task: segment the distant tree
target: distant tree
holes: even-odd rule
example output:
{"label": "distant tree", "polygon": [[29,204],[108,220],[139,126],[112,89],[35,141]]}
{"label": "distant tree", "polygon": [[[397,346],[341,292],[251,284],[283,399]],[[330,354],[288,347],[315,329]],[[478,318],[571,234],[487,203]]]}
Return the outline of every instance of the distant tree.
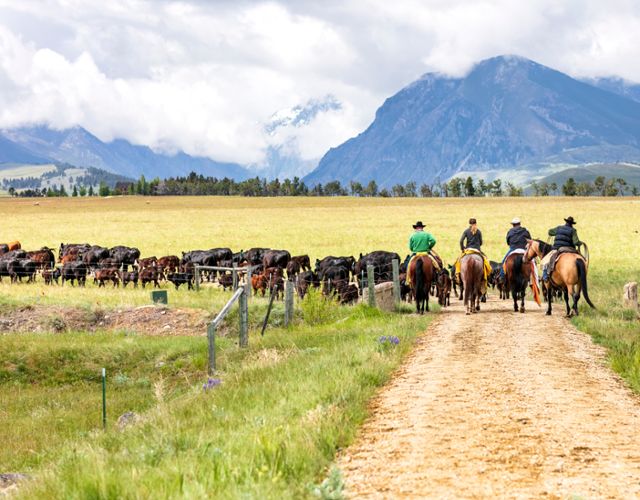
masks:
{"label": "distant tree", "polygon": [[592,183],[588,182],[581,182],[576,185],[576,194],[579,196],[590,196],[594,193],[595,189],[594,185]]}
{"label": "distant tree", "polygon": [[78,190],[76,185],[73,186],[72,197],[78,197]]}
{"label": "distant tree", "polygon": [[16,194],[15,189],[12,185],[8,190],[9,195],[13,197]]}
{"label": "distant tree", "polygon": [[498,197],[502,196],[503,193],[502,188],[502,180],[498,178],[497,178],[490,184],[489,189],[492,196],[496,196]]}
{"label": "distant tree", "polygon": [[557,194],[558,188],[558,186],[556,182],[553,182],[549,184],[549,189],[552,195],[553,194]]}
{"label": "distant tree", "polygon": [[90,185],[89,188],[88,192],[88,196],[91,197],[95,195],[94,188],[93,190],[93,185]]}
{"label": "distant tree", "polygon": [[575,179],[573,177],[569,177],[565,182],[562,187],[562,191],[565,196],[576,196],[577,192],[577,188]]}
{"label": "distant tree", "polygon": [[507,182],[506,189],[507,191],[507,195],[511,197],[518,197],[523,195],[523,191],[522,188],[517,186],[511,182]]}
{"label": "distant tree", "polygon": [[386,188],[382,188],[384,189],[380,190],[379,195],[380,197],[387,198],[391,196],[391,195],[387,189]]}
{"label": "distant tree", "polygon": [[614,179],[610,179],[606,182],[604,190],[605,196],[612,197],[616,196],[619,194],[619,190]]}
{"label": "distant tree", "polygon": [[374,197],[378,195],[378,188],[377,184],[375,180],[371,180],[367,185],[365,189],[364,187],[363,193],[365,196]]}
{"label": "distant tree", "polygon": [[530,186],[533,191],[535,197],[536,196],[540,196],[540,190],[541,192],[540,185],[535,181],[536,180],[532,181]]}
{"label": "distant tree", "polygon": [[87,195],[87,190],[86,186],[82,185],[81,185],[79,189],[79,196],[82,197],[83,197]]}
{"label": "distant tree", "polygon": [[415,197],[417,196],[416,187],[416,183],[412,181],[410,181],[405,184],[404,189],[404,195],[408,197]]}
{"label": "distant tree", "polygon": [[397,184],[393,186],[391,191],[393,196],[396,197],[401,197],[405,196],[405,191],[404,186],[400,184]]}
{"label": "distant tree", "polygon": [[597,193],[602,196],[605,196],[605,188],[606,180],[604,176],[598,176],[594,181],[594,186]]}
{"label": "distant tree", "polygon": [[488,193],[488,188],[486,183],[484,179],[479,179],[477,189],[477,194],[480,196],[484,196]]}
{"label": "distant tree", "polygon": [[463,183],[462,179],[456,177],[451,179],[448,184],[448,194],[453,197],[460,197],[462,194]]}
{"label": "distant tree", "polygon": [[420,195],[423,197],[431,197],[434,195],[430,186],[424,183],[420,185]]}
{"label": "distant tree", "polygon": [[476,192],[472,177],[468,176],[465,182],[464,187],[464,192],[466,197],[471,197],[475,196]]}
{"label": "distant tree", "polygon": [[103,197],[108,196],[112,193],[109,187],[106,183],[107,182],[102,181],[99,185],[99,189],[98,194]]}
{"label": "distant tree", "polygon": [[624,194],[627,189],[628,185],[625,179],[621,178],[617,178],[616,181],[619,190],[621,195],[624,196]]}
{"label": "distant tree", "polygon": [[634,196],[638,196],[640,193],[640,192],[639,188],[635,185],[634,185],[631,190],[631,194]]}
{"label": "distant tree", "polygon": [[362,196],[363,192],[363,188],[362,184],[356,181],[351,181],[350,183],[350,187],[351,195],[354,196]]}
{"label": "distant tree", "polygon": [[342,196],[346,195],[346,191],[342,187],[340,181],[332,181],[325,184],[324,190],[326,196]]}

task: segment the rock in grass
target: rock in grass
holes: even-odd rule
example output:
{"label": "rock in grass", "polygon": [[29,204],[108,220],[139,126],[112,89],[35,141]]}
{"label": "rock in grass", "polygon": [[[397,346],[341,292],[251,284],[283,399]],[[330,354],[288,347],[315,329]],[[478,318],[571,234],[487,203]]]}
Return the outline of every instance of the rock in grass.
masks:
{"label": "rock in grass", "polygon": [[119,417],[116,424],[118,429],[122,431],[127,427],[138,422],[143,419],[135,412],[130,411],[126,412]]}
{"label": "rock in grass", "polygon": [[12,489],[20,482],[26,480],[30,478],[30,476],[20,473],[0,473],[0,490],[5,490]]}

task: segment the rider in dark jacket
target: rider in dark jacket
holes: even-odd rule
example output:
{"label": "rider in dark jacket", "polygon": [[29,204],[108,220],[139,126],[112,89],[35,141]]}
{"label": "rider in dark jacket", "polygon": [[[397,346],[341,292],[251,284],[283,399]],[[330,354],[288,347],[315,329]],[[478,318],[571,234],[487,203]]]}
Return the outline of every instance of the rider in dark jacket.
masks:
{"label": "rider in dark jacket", "polygon": [[475,249],[480,251],[483,243],[481,231],[477,227],[477,222],[475,218],[471,218],[469,221],[470,227],[465,230],[462,234],[460,241],[460,247],[461,251],[470,248]]}
{"label": "rider in dark jacket", "polygon": [[527,244],[527,240],[532,238],[529,232],[525,227],[522,227],[520,219],[516,217],[511,221],[512,227],[508,232],[506,237],[506,241],[509,246],[509,250],[505,255],[503,259],[502,264],[500,267],[500,277],[504,279],[504,263],[509,254],[514,250],[519,249],[525,249]]}
{"label": "rider in dark jacket", "polygon": [[549,236],[554,236],[553,250],[546,255],[542,260],[543,275],[542,276],[543,281],[547,281],[549,278],[549,268],[552,267],[559,249],[564,248],[571,248],[575,250],[578,247],[582,245],[577,234],[577,230],[573,227],[576,223],[572,216],[565,219],[565,225],[558,226],[549,230],[548,232]]}

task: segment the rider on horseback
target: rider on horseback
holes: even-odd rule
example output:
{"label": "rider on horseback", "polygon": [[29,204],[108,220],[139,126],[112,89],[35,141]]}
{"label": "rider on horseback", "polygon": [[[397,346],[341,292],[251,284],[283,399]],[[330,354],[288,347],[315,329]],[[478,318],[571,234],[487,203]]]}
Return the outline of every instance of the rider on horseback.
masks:
{"label": "rider on horseback", "polygon": [[[483,258],[485,273],[485,281],[482,294],[486,292],[486,281],[488,276],[491,272],[491,266],[485,254],[480,250],[483,243],[481,231],[477,228],[477,222],[475,218],[470,218],[469,221],[470,227],[463,232],[460,241],[461,256],[472,253],[476,253]],[[455,264],[456,274],[460,274],[460,259],[459,257]]]}
{"label": "rider on horseback", "polygon": [[531,236],[529,232],[526,228],[521,226],[520,218],[516,217],[511,220],[512,227],[508,232],[506,236],[506,241],[509,246],[509,250],[504,257],[500,267],[500,277],[504,280],[504,264],[507,258],[514,250],[525,249],[527,245],[527,240],[531,240]]}
{"label": "rider on horseback", "polygon": [[434,267],[438,270],[442,269],[442,262],[440,258],[433,250],[433,248],[437,241],[431,233],[424,231],[425,226],[420,220],[413,225],[415,231],[411,236],[409,242],[409,249],[411,253],[406,259],[404,263],[407,269],[412,258],[417,254],[428,254],[434,262]]}
{"label": "rider on horseback", "polygon": [[565,224],[552,228],[548,232],[549,236],[554,236],[553,250],[548,253],[541,261],[543,268],[543,281],[548,281],[549,277],[549,271],[552,269],[556,259],[559,254],[567,252],[576,253],[578,252],[577,248],[583,244],[580,240],[577,234],[577,230],[573,226],[577,223],[571,215],[565,219]]}

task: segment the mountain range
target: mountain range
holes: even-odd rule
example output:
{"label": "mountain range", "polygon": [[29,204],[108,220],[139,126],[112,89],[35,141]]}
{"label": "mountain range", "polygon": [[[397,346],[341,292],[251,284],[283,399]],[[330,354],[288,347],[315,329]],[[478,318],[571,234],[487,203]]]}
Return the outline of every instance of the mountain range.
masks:
{"label": "mountain range", "polygon": [[568,166],[600,162],[640,161],[640,116],[639,87],[616,79],[604,79],[584,82],[530,60],[515,56],[500,56],[480,62],[464,78],[453,78],[435,73],[425,75],[385,101],[377,111],[373,122],[364,132],[327,152],[315,170],[304,178],[308,184],[338,180],[344,183],[353,180],[365,183],[373,178],[382,188],[409,181],[429,183],[446,180],[460,173],[482,175],[487,169],[508,174],[513,170],[524,169],[534,178],[536,171],[551,165]]}
{"label": "mountain range", "polygon": [[436,73],[428,73],[387,99],[377,111],[374,120],[366,130],[315,160],[303,160],[298,149],[296,133],[323,113],[341,111],[342,103],[330,95],[275,112],[263,127],[268,144],[263,163],[250,165],[220,162],[179,152],[174,155],[158,153],[143,145],[135,145],[123,139],[105,143],[80,126],[57,131],[44,125],[0,130],[0,165],[63,163],[80,167],[94,167],[133,179],[143,175],[149,178],[186,175],[192,171],[205,175],[241,180],[256,176],[268,178],[302,176],[308,185],[336,180],[346,184],[353,180],[366,183],[374,179],[381,188],[414,180],[417,184],[445,181],[454,176],[499,177],[523,183],[566,169],[599,163],[608,164],[640,161],[640,85],[617,78],[579,80],[530,60],[515,56],[499,56],[479,62],[465,77],[455,78]]}

